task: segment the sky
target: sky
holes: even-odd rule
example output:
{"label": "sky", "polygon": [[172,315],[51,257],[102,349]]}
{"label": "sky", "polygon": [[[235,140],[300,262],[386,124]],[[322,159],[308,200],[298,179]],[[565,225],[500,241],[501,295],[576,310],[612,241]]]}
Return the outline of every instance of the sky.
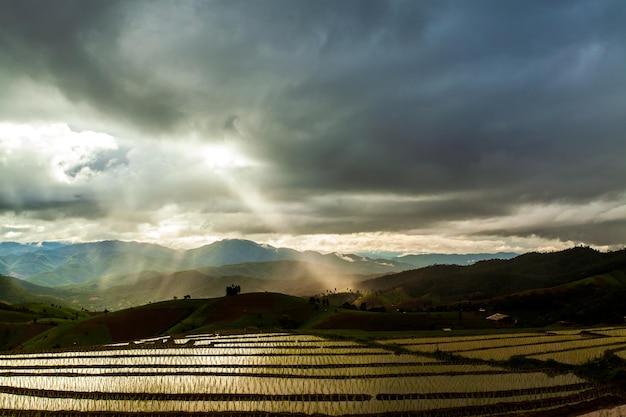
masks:
{"label": "sky", "polygon": [[275,246],[331,252],[454,253],[552,251],[583,244],[609,251],[626,247],[626,7],[625,1],[443,0],[404,1],[332,0],[115,1],[111,0],[0,0],[0,240],[21,242],[122,240],[147,241],[177,248],[191,248],[228,238],[243,238]]}

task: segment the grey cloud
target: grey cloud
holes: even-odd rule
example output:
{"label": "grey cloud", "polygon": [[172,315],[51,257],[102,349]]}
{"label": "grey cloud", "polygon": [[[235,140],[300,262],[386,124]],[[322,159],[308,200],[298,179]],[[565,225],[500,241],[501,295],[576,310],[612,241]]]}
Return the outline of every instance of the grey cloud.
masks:
{"label": "grey cloud", "polygon": [[382,230],[398,232],[419,229],[430,229],[446,222],[463,220],[468,218],[479,219],[496,217],[510,214],[510,207],[506,204],[485,203],[481,198],[468,196],[463,198],[453,196],[423,201],[407,201],[392,195],[386,196],[371,196],[366,195],[357,197],[330,196],[319,201],[305,201],[304,209],[291,219],[298,231],[302,233],[352,233],[355,229],[364,232],[374,232]]}
{"label": "grey cloud", "polygon": [[98,202],[88,197],[78,194],[68,194],[66,190],[49,190],[26,189],[19,192],[8,195],[4,192],[0,193],[0,213],[5,212],[12,212],[33,219],[52,221],[64,218],[72,218],[95,219],[105,216],[105,212]]}
{"label": "grey cloud", "polygon": [[[217,114],[227,114],[237,108],[253,111],[265,95],[272,95],[285,83],[289,84],[308,77],[315,68],[342,61],[339,56],[358,42],[392,43],[410,35],[417,28],[415,16],[422,13],[407,13],[401,3],[388,4],[372,1],[299,3],[280,1],[184,2],[122,2],[101,0],[50,2],[28,0],[21,2],[4,2],[0,15],[0,48],[11,60],[14,70],[54,84],[72,100],[83,101],[106,114],[150,128],[153,133],[176,126],[201,128]],[[367,65],[367,53],[363,51],[361,60]]]}
{"label": "grey cloud", "polygon": [[[512,186],[527,202],[536,194],[536,202],[583,199],[621,190],[624,165],[612,156],[624,152],[624,145],[620,138],[625,124],[617,114],[626,108],[626,101],[615,94],[616,90],[624,92],[625,82],[620,73],[625,71],[623,30],[615,25],[604,26],[605,17],[615,23],[615,15],[625,16],[623,4],[618,2],[541,4],[537,2],[475,4],[456,2],[446,11],[458,19],[443,41],[432,34],[432,47],[419,39],[404,62],[390,61],[393,51],[370,48],[372,66],[354,66],[344,73],[330,70],[326,79],[310,79],[277,105],[277,129],[261,151],[283,165],[285,172],[297,174],[284,177],[287,183],[321,190],[394,190],[407,193],[430,193],[470,189],[485,190],[487,198],[500,198],[520,202],[509,190]],[[599,187],[570,186],[577,179]],[[585,56],[587,49],[597,48],[600,52]],[[391,77],[398,71],[409,75],[398,78]],[[528,25],[533,25],[537,33],[529,33]]]}
{"label": "grey cloud", "polygon": [[48,2],[33,0],[3,2],[0,8],[0,49],[7,58],[9,67],[19,76],[26,74],[43,82],[49,82],[59,88],[69,99],[79,102],[84,102],[105,113],[110,113],[122,120],[130,119],[144,127],[163,126],[171,123],[179,117],[176,107],[168,105],[169,94],[157,85],[145,85],[146,79],[145,74],[131,72],[117,54],[115,47],[118,35],[126,20],[122,2],[102,0]]}
{"label": "grey cloud", "polygon": [[[141,136],[184,142],[189,135],[208,141],[232,140],[264,167],[239,174],[241,182],[253,182],[278,208],[293,227],[304,233],[399,230],[467,219],[480,219],[510,215],[523,205],[576,204],[626,194],[625,179],[626,81],[626,3],[618,0],[576,1],[312,1],[118,2],[93,0],[49,2],[5,2],[0,5],[0,52],[10,58],[2,83],[24,74],[57,87],[69,99],[98,110],[105,119],[134,126]],[[101,205],[153,210],[173,202],[191,210],[246,212],[231,185],[193,165],[130,154],[99,154],[66,170],[72,176],[87,168],[102,173],[113,166],[132,173],[134,180],[116,188],[112,176],[94,184]],[[214,227],[221,231],[269,232],[252,218],[239,226],[233,217]],[[388,193],[391,201],[356,202],[347,198],[341,206],[329,205],[323,196],[376,196]],[[444,196],[437,200],[408,202],[400,197]],[[603,239],[589,227],[577,229],[595,242]],[[569,235],[542,224],[548,237]],[[109,204],[117,193],[123,201]],[[615,241],[608,229],[605,241]]]}
{"label": "grey cloud", "polygon": [[550,239],[556,239],[589,245],[606,246],[611,247],[616,250],[625,248],[624,239],[626,232],[626,219],[616,220],[591,222],[583,224],[574,224],[570,223],[560,224],[549,223],[523,227],[516,227],[512,224],[511,228],[493,231],[493,235],[499,236],[538,237]]}

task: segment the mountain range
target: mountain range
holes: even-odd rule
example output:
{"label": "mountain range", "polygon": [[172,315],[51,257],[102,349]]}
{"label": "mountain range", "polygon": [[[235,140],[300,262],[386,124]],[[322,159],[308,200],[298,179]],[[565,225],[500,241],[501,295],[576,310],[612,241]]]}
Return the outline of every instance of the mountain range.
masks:
{"label": "mountain range", "polygon": [[287,248],[277,248],[245,240],[223,240],[202,247],[185,251],[179,251],[152,244],[135,242],[107,241],[73,244],[46,242],[39,244],[22,244],[11,242],[0,243],[0,274],[19,278],[35,284],[52,287],[75,284],[80,284],[110,276],[148,271],[171,272],[209,267],[219,267],[236,264],[281,261],[295,261],[318,265],[326,269],[332,268],[335,273],[357,275],[372,275],[392,273],[438,263],[468,264],[480,259],[497,258],[507,259],[516,255],[512,253],[455,255],[413,255],[389,259],[373,259],[350,254],[329,253],[323,254],[312,251],[301,252]]}
{"label": "mountain range", "polygon": [[67,304],[92,309],[119,309],[174,297],[181,297],[192,294],[196,297],[213,297],[222,295],[225,287],[235,282],[242,286],[245,292],[260,291],[273,291],[302,296],[328,291],[355,291],[359,282],[420,267],[426,263],[457,263],[466,265],[485,258],[510,258],[516,254],[420,255],[375,259],[351,254],[302,252],[287,248],[278,248],[245,240],[223,240],[199,248],[183,251],[140,242],[106,241],[74,244],[55,242],[46,242],[38,244],[0,243],[0,275],[5,275],[0,300],[11,303],[30,300],[30,296],[56,298]]}
{"label": "mountain range", "polygon": [[[116,310],[182,297],[207,298],[224,296],[225,288],[233,284],[239,285],[244,293],[273,292],[307,297],[322,294],[347,294],[345,300],[366,304],[369,308],[420,311],[467,305],[523,306],[528,311],[544,306],[543,321],[562,315],[573,317],[608,317],[613,322],[626,312],[614,307],[611,314],[606,306],[615,306],[614,296],[626,290],[626,250],[603,253],[587,247],[577,247],[555,253],[527,253],[513,258],[513,254],[417,255],[376,259],[348,254],[305,252],[259,244],[245,240],[225,240],[191,250],[179,251],[152,244],[114,241],[75,244],[47,243],[38,245],[0,244],[0,295],[0,302],[13,303],[36,301],[96,310]],[[562,312],[551,315],[548,309]],[[416,267],[428,261],[430,266]]]}
{"label": "mountain range", "polygon": [[50,242],[36,244],[0,243],[0,274],[7,276],[0,284],[0,301],[10,302],[29,301],[33,296],[91,309],[119,309],[187,295],[198,297],[213,297],[222,295],[226,286],[236,283],[246,292],[271,291],[301,296],[327,292],[377,292],[378,298],[369,296],[368,303],[373,306],[399,306],[410,309],[465,300],[487,299],[530,289],[557,286],[589,277],[591,267],[600,264],[620,253],[604,254],[588,248],[578,248],[552,254],[529,253],[520,256],[510,253],[453,255],[427,254],[375,259],[349,254],[305,252],[259,244],[248,240],[223,240],[196,249],[180,251],[148,243],[112,241],[73,244]]}

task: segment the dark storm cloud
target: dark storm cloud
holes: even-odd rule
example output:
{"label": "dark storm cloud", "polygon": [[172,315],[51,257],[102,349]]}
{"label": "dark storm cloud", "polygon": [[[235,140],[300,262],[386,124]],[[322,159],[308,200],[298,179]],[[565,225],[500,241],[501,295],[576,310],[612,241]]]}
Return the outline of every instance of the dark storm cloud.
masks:
{"label": "dark storm cloud", "polygon": [[477,219],[501,216],[508,213],[508,206],[503,204],[485,204],[482,199],[469,196],[462,197],[463,204],[454,204],[461,200],[461,196],[451,196],[446,198],[406,200],[389,195],[354,197],[337,195],[311,201],[305,200],[302,209],[289,221],[297,226],[302,233],[314,233],[322,229],[327,233],[349,233],[356,224],[360,232],[374,232],[382,230],[398,232],[425,227],[430,227],[442,221],[459,221],[469,218]]}
{"label": "dark storm cloud", "polygon": [[[453,2],[431,10],[426,25],[399,44],[363,43],[354,37],[334,58],[342,64],[323,69],[290,90],[275,111],[277,124],[269,148],[264,141],[260,152],[270,152],[289,175],[280,176],[291,194],[291,186],[322,192],[352,190],[420,195],[474,191],[474,198],[451,199],[434,211],[417,203],[414,211],[408,213],[406,226],[456,219],[449,212],[460,212],[466,206],[468,219],[480,212],[489,215],[515,212],[521,204],[579,203],[606,196],[623,194],[626,166],[621,157],[626,150],[622,137],[626,124],[622,116],[626,110],[626,64],[625,31],[619,22],[626,17],[626,5],[621,2]],[[393,222],[393,211],[383,207],[368,219]]]}
{"label": "dark storm cloud", "polygon": [[[286,0],[230,1],[28,1],[0,2],[0,53],[7,58],[0,75],[0,86],[24,76],[56,87],[65,98],[91,108],[108,121],[134,127],[136,136],[183,142],[190,135],[202,142],[234,143],[263,168],[245,175],[290,223],[296,233],[412,230],[440,224],[512,216],[525,206],[588,204],[593,201],[620,201],[626,194],[625,132],[626,128],[626,3],[618,0],[576,1],[290,1]],[[156,174],[160,188],[129,181],[120,192],[152,208],[174,201],[190,208],[221,183],[218,177],[203,182],[203,170],[180,163],[97,154],[64,170],[70,178],[87,171],[104,172],[122,165],[143,181]],[[568,240],[575,233],[614,243],[613,219],[560,234],[543,220],[535,226],[511,233],[543,235]],[[271,227],[249,221],[238,231],[270,231]],[[228,220],[214,230],[237,229],[236,221]],[[107,182],[107,196],[115,194]]]}
{"label": "dark storm cloud", "polygon": [[[577,187],[562,187],[581,173],[600,188],[580,187],[581,198],[623,189],[624,165],[613,156],[626,147],[621,139],[624,123],[619,115],[626,108],[624,99],[615,90],[624,92],[624,31],[615,25],[615,15],[625,16],[623,3],[575,3],[455,2],[426,26],[424,36],[416,36],[409,47],[390,45],[362,45],[355,39],[351,47],[344,50],[343,71],[331,68],[295,88],[290,100],[281,100],[279,113],[284,131],[274,136],[285,148],[269,147],[268,152],[276,152],[288,171],[302,174],[287,178],[299,185],[333,189],[384,189],[412,193],[431,193],[469,189],[495,188],[504,198],[512,198],[506,190],[513,184],[517,194],[527,197],[534,193],[541,202],[547,196],[557,199],[578,199]],[[370,58],[365,62],[351,61],[361,47]]]}
{"label": "dark storm cloud", "polygon": [[83,101],[106,113],[110,113],[122,120],[129,118],[145,127],[157,126],[172,123],[178,116],[174,106],[168,106],[167,95],[163,89],[155,85],[146,85],[145,77],[139,72],[131,72],[118,55],[116,48],[118,33],[124,28],[126,20],[122,3],[115,0],[65,0],[57,2],[35,0],[15,1],[8,0],[0,4],[0,51],[4,57],[3,64],[19,75],[25,74],[41,82],[49,82],[56,86],[71,100],[79,102]]}
{"label": "dark storm cloud", "polygon": [[5,212],[12,212],[20,215],[24,215],[31,219],[36,219],[52,221],[62,218],[73,218],[96,219],[105,215],[105,211],[100,206],[98,202],[79,194],[71,195],[64,195],[65,190],[51,190],[20,190],[19,194],[14,193],[8,196],[4,193],[0,193],[0,213]]}
{"label": "dark storm cloud", "polygon": [[492,233],[497,236],[507,236],[530,237],[536,236],[548,239],[557,239],[567,241],[583,243],[588,245],[609,246],[616,248],[624,248],[624,236],[626,236],[626,220],[609,220],[596,223],[593,222],[584,224],[569,223],[567,222],[559,224],[544,224],[532,226],[520,227],[515,227],[513,224],[511,228],[496,230]]}

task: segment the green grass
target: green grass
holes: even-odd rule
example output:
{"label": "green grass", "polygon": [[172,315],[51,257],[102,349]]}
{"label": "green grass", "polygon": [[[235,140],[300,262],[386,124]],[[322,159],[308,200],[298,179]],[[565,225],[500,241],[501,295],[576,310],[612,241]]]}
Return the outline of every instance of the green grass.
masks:
{"label": "green grass", "polygon": [[[207,299],[209,300],[201,299],[203,300],[190,300],[196,302],[193,304],[196,306],[195,311],[180,322],[169,329],[167,333],[172,334],[187,333],[192,331],[197,332],[198,329],[203,327],[207,317],[219,306],[219,299]],[[183,300],[186,301],[191,301],[189,300]]]}
{"label": "green grass", "polygon": [[622,271],[612,271],[614,272],[598,275],[596,277],[611,285],[626,285],[626,272]]}
{"label": "green grass", "polygon": [[598,284],[598,281],[602,282],[602,284],[607,285],[622,285],[617,279],[610,274],[602,274],[604,275],[599,275],[586,278],[580,280],[574,281],[566,285],[569,289],[575,287],[582,285],[589,285]]}
{"label": "green grass", "polygon": [[[90,317],[86,312],[50,304],[34,302],[15,304],[0,311],[0,350],[6,350],[13,349],[21,345],[25,348],[42,349],[49,349],[56,345],[63,346],[73,345],[73,341],[63,334],[75,326],[81,321]],[[93,342],[92,338],[83,338],[83,343],[87,344]],[[58,329],[59,324],[63,327]]]}
{"label": "green grass", "polygon": [[4,310],[0,310],[0,323],[21,323],[30,322],[39,316],[30,312],[16,311]]}
{"label": "green grass", "polygon": [[89,346],[106,344],[112,342],[112,338],[106,326],[102,325],[84,325],[84,322],[67,322],[37,336],[24,343],[24,349],[34,351],[49,350],[57,348],[64,348],[76,346]]}
{"label": "green grass", "polygon": [[0,326],[0,350],[7,350],[12,349],[19,345],[23,342],[24,336],[28,329],[30,325],[26,323],[2,323]]}
{"label": "green grass", "polygon": [[82,319],[90,317],[87,312],[71,308],[48,304],[31,302],[29,303],[21,303],[14,306],[17,308],[23,308],[43,318],[54,318],[70,320],[78,319]]}
{"label": "green grass", "polygon": [[312,305],[306,299],[277,293],[251,293],[242,294],[232,297],[222,297],[218,299],[209,300],[209,304],[193,313],[177,327],[171,329],[169,334],[177,330],[197,326],[192,332],[211,332],[216,330],[237,328],[244,329],[254,328],[259,329],[291,329],[299,327],[316,314]]}

